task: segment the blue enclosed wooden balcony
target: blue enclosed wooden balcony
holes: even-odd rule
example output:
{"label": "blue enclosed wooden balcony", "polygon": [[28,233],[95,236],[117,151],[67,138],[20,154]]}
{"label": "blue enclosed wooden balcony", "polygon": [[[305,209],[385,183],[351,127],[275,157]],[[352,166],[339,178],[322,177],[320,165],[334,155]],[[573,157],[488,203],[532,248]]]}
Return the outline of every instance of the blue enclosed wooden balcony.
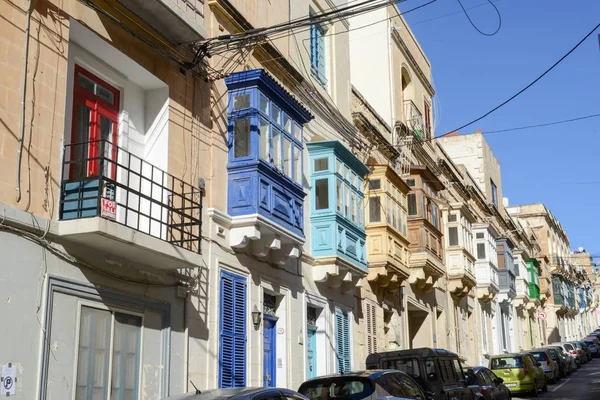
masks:
{"label": "blue enclosed wooden balcony", "polygon": [[228,142],[229,150],[227,170],[228,178],[227,214],[231,217],[230,246],[240,252],[250,248],[253,255],[276,264],[284,264],[290,258],[298,258],[305,239],[304,225],[303,150],[303,125],[312,118],[309,112],[273,78],[262,69],[234,73],[225,79],[229,94],[228,119]]}
{"label": "blue enclosed wooden balcony", "polygon": [[307,144],[310,166],[310,190],[311,255],[315,258],[313,276],[314,281],[326,282],[333,287],[341,286],[343,290],[348,290],[360,284],[362,280],[368,273],[366,255],[366,240],[364,210],[364,178],[370,170],[339,141],[312,141]]}

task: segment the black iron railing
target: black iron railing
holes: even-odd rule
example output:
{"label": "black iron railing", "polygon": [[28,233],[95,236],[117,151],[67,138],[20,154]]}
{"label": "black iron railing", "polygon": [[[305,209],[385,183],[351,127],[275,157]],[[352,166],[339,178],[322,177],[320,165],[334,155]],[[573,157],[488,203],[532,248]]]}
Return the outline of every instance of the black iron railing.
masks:
{"label": "black iron railing", "polygon": [[64,145],[63,178],[61,186],[60,219],[64,220],[97,217],[105,218],[166,241],[183,248],[200,253],[202,196],[203,188],[191,185],[158,168],[149,162],[105,140],[98,140]]}

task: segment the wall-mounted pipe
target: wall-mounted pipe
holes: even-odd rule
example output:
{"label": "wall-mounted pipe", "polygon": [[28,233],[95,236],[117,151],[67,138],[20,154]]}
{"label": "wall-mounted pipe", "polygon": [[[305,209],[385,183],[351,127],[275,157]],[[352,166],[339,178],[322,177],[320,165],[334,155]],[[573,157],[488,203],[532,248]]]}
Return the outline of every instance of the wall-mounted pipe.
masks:
{"label": "wall-mounted pipe", "polygon": [[27,4],[26,21],[25,37],[24,56],[21,89],[21,117],[20,121],[16,169],[16,203],[20,202],[21,198],[21,185],[20,181],[21,177],[21,166],[23,146],[24,144],[26,109],[26,97],[27,77],[28,61],[29,43],[30,29],[32,5],[32,0],[29,0]]}

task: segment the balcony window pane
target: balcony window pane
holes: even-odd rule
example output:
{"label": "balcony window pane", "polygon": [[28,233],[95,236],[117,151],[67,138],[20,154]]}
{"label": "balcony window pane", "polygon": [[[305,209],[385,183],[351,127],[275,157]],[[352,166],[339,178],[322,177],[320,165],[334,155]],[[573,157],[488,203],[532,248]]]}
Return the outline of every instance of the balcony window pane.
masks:
{"label": "balcony window pane", "polygon": [[268,116],[269,114],[269,101],[267,97],[261,94],[260,93],[259,102],[259,106],[260,110]]}
{"label": "balcony window pane", "polygon": [[272,105],[271,110],[271,117],[274,122],[279,125],[281,122],[281,109],[278,107],[274,105]]}
{"label": "balcony window pane", "polygon": [[294,132],[293,133],[294,137],[297,141],[301,141],[302,139],[302,128],[297,124],[295,123],[293,124],[293,128]]}
{"label": "balcony window pane", "polygon": [[292,149],[290,140],[286,137],[284,135],[283,140],[283,151],[284,169],[284,173],[291,178],[292,176],[291,165],[292,167],[292,152],[291,154]]}
{"label": "balcony window pane", "polygon": [[343,163],[339,162],[341,161],[336,159],[336,169],[337,173],[343,176],[343,172],[344,168]]}
{"label": "balcony window pane", "polygon": [[294,147],[294,179],[297,183],[302,184],[302,153],[299,147]]}
{"label": "balcony window pane", "polygon": [[452,213],[448,215],[448,222],[456,222],[457,220],[457,215]]}
{"label": "balcony window pane", "polygon": [[365,225],[364,224],[364,202],[362,198],[359,198],[358,201],[358,224],[361,226]]}
{"label": "balcony window pane", "polygon": [[352,193],[351,194],[351,221],[353,222],[357,222],[356,215],[356,196],[354,192]]}
{"label": "balcony window pane", "polygon": [[391,196],[387,195],[386,200],[386,216],[387,224],[391,225],[392,223],[392,201],[393,203]]}
{"label": "balcony window pane", "polygon": [[483,239],[484,237],[484,233],[476,233],[476,238],[479,239]]}
{"label": "balcony window pane", "polygon": [[272,161],[277,169],[282,169],[281,156],[281,133],[276,129],[272,128]]}
{"label": "balcony window pane", "polygon": [[328,188],[328,178],[323,179],[319,179],[315,181],[315,209],[318,210],[329,209]]}
{"label": "balcony window pane", "polygon": [[408,206],[408,215],[411,216],[416,216],[418,212],[417,211],[417,207],[416,194],[408,194],[407,198]]}
{"label": "balcony window pane", "polygon": [[234,96],[233,101],[233,110],[238,110],[250,107],[250,94],[244,94],[240,95]]}
{"label": "balcony window pane", "polygon": [[381,208],[380,197],[378,196],[371,196],[369,199],[369,222],[373,223],[376,222],[380,222],[381,220]]}
{"label": "balcony window pane", "polygon": [[286,132],[291,133],[291,120],[288,115],[284,113],[283,116],[283,127]]}
{"label": "balcony window pane", "polygon": [[315,159],[314,162],[314,170],[315,172],[324,171],[328,170],[328,158],[322,158],[318,159]]}
{"label": "balcony window pane", "polygon": [[478,243],[477,246],[477,258],[481,260],[486,258],[485,249],[485,243]]}
{"label": "balcony window pane", "polygon": [[234,158],[242,157],[246,157],[250,155],[250,119],[243,119],[239,120],[234,120]]}
{"label": "balcony window pane", "polygon": [[343,185],[344,189],[344,199],[345,209],[344,213],[345,217],[349,217],[350,198],[349,197],[349,187],[345,184]]}
{"label": "balcony window pane", "polygon": [[381,188],[381,184],[380,179],[374,179],[369,181],[369,190],[377,190]]}
{"label": "balcony window pane", "polygon": [[456,246],[459,244],[458,241],[458,228],[456,227],[451,227],[448,229],[449,239],[449,245],[452,246]]}
{"label": "balcony window pane", "polygon": [[336,203],[337,211],[342,212],[343,195],[342,186],[342,182],[338,179],[336,179]]}
{"label": "balcony window pane", "polygon": [[260,118],[259,132],[260,138],[260,158],[268,162],[269,162],[269,124],[267,120],[263,118]]}

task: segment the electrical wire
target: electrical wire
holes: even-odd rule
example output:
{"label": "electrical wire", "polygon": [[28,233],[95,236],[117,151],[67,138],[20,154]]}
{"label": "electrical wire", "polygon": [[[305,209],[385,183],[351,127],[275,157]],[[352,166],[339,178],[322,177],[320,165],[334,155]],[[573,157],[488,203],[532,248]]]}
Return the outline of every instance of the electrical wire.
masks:
{"label": "electrical wire", "polygon": [[503,102],[481,116],[446,133],[456,132],[481,120],[499,109],[513,100],[531,87],[540,80],[557,66],[572,53],[587,39],[600,27],[600,22],[588,33],[573,47],[549,68],[547,69],[540,75],[534,80],[516,93]]}
{"label": "electrical wire", "polygon": [[493,32],[492,33],[488,33],[484,32],[477,27],[472,20],[467,11],[460,0],[457,0],[464,13],[468,20],[475,30],[476,30],[481,34],[485,36],[493,36],[497,34],[501,28],[502,24],[502,20],[501,15],[498,9],[494,3],[490,0],[488,0],[488,2],[495,10],[498,16],[498,20],[499,20],[497,29]]}
{"label": "electrical wire", "polygon": [[[410,25],[413,26],[418,25],[424,23],[431,22],[440,19],[455,15],[462,14],[463,14],[463,10],[455,12],[441,15],[439,15],[439,16],[424,20],[416,22],[411,23]],[[467,9],[465,10],[469,10],[484,6],[488,4],[487,2],[485,3],[477,4],[477,5],[465,8]],[[496,2],[497,2],[501,0],[496,0]]]}
{"label": "electrical wire", "polygon": [[482,132],[485,134],[489,134],[506,132],[513,131],[528,129],[543,127],[561,124],[582,120],[593,118],[600,117],[600,113],[598,114],[594,114],[573,118],[564,120],[556,121],[551,122],[525,126],[509,128],[498,130]]}

